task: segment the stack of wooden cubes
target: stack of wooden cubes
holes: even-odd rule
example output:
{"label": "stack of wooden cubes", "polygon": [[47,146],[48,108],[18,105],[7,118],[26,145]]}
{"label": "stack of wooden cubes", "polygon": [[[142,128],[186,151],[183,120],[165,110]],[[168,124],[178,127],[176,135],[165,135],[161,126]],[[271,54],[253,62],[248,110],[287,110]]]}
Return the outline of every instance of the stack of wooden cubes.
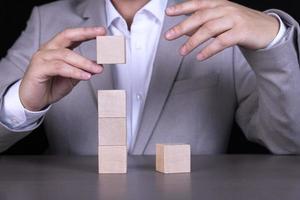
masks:
{"label": "stack of wooden cubes", "polygon": [[98,120],[99,140],[98,154],[99,166],[99,173],[102,174],[127,173],[127,147],[126,108],[126,92],[123,90],[102,90],[98,92],[98,114],[99,122]]}

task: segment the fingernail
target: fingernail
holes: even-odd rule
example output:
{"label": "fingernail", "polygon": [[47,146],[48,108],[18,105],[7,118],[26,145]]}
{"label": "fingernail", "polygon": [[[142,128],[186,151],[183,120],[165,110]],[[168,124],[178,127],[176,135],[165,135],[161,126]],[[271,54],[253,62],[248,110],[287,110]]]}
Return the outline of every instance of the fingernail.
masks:
{"label": "fingernail", "polygon": [[175,7],[173,6],[169,7],[166,9],[166,11],[168,14],[172,14],[175,10]]}
{"label": "fingernail", "polygon": [[83,73],[85,74],[82,74],[84,79],[90,79],[91,78],[91,74],[87,73]]}
{"label": "fingernail", "polygon": [[97,73],[99,73],[104,69],[99,65],[97,65],[95,68]]}
{"label": "fingernail", "polygon": [[95,72],[98,73],[101,71],[101,70],[100,66],[96,66],[94,67],[93,67]]}
{"label": "fingernail", "polygon": [[199,53],[197,56],[197,60],[202,61],[206,58],[205,57],[203,54]]}
{"label": "fingernail", "polygon": [[168,39],[172,39],[172,38],[174,35],[174,31],[170,30],[168,32],[167,30],[166,37]]}
{"label": "fingernail", "polygon": [[105,28],[101,27],[98,27],[97,26],[96,31],[101,32],[105,32]]}
{"label": "fingernail", "polygon": [[171,35],[170,32],[167,32],[165,36],[166,36],[167,39],[170,39]]}
{"label": "fingernail", "polygon": [[180,54],[183,56],[185,56],[187,52],[187,50],[186,46],[183,46],[180,50]]}

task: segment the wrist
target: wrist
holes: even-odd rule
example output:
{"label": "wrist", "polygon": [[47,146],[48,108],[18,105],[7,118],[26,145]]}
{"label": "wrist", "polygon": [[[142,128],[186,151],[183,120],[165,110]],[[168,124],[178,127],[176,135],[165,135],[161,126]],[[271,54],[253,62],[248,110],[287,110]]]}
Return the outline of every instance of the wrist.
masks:
{"label": "wrist", "polygon": [[25,86],[23,80],[22,80],[20,84],[19,91],[19,95],[20,101],[24,109],[25,109],[32,112],[36,112],[40,111],[47,106],[45,105],[47,104],[43,104],[41,100],[37,100],[40,98],[34,97],[30,91],[34,90],[32,89],[26,89],[29,88]]}
{"label": "wrist", "polygon": [[281,26],[281,24],[278,18],[275,16],[268,14],[267,15],[268,17],[270,22],[269,31],[269,36],[271,36],[267,38],[266,41],[263,46],[255,50],[257,50],[264,49],[269,47],[273,42],[276,38],[280,30]]}

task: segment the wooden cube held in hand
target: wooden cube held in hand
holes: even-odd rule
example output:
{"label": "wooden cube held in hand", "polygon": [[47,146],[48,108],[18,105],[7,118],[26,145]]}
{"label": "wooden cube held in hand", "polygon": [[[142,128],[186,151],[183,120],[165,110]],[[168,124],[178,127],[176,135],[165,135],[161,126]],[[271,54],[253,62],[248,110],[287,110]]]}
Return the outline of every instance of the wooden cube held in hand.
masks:
{"label": "wooden cube held in hand", "polygon": [[156,170],[163,173],[187,173],[191,172],[191,150],[190,145],[184,144],[157,144],[156,147]]}
{"label": "wooden cube held in hand", "polygon": [[122,64],[126,63],[126,44],[124,36],[98,36],[96,40],[97,40],[97,63],[100,64]]}

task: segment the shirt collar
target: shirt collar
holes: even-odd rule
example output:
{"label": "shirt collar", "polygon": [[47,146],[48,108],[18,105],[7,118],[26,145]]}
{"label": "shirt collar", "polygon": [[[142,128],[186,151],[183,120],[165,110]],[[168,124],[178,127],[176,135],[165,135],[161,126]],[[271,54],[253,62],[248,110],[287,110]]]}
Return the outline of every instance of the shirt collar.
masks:
{"label": "shirt collar", "polygon": [[[164,18],[165,12],[165,10],[167,5],[167,1],[169,0],[150,0],[146,5],[137,12],[137,14],[139,13],[146,12],[152,15],[153,15],[161,24]],[[122,18],[118,11],[116,10],[111,1],[112,0],[105,0],[106,9],[107,17],[107,26],[109,27],[113,22],[115,20],[119,18],[123,19]]]}

